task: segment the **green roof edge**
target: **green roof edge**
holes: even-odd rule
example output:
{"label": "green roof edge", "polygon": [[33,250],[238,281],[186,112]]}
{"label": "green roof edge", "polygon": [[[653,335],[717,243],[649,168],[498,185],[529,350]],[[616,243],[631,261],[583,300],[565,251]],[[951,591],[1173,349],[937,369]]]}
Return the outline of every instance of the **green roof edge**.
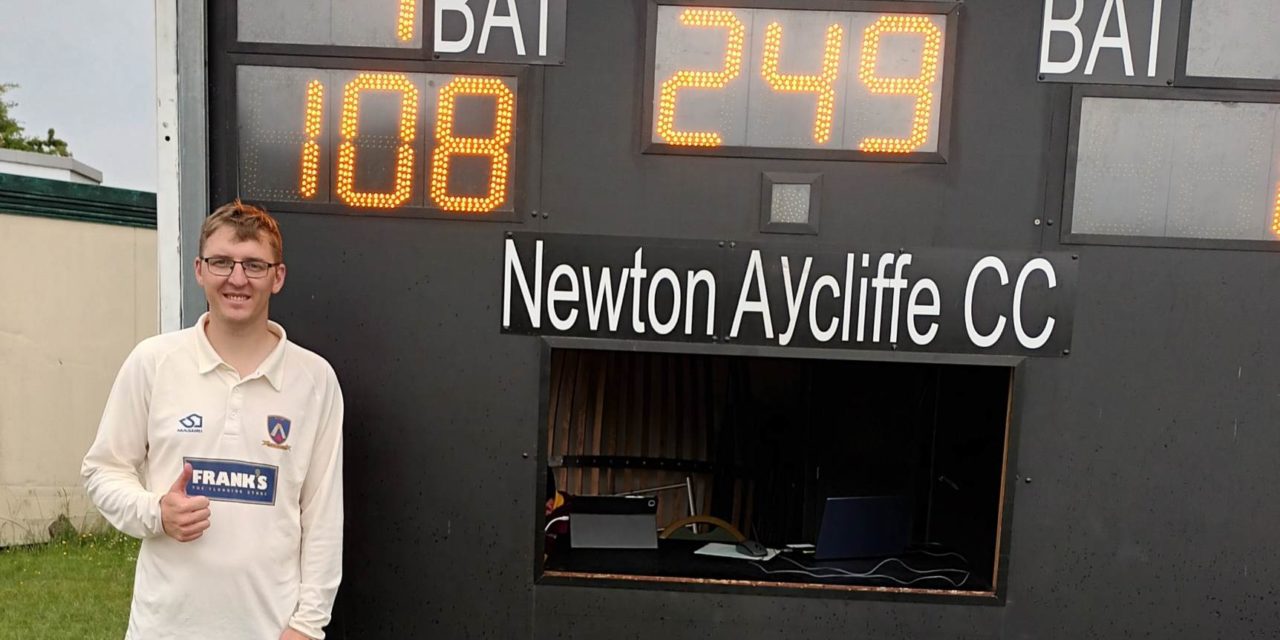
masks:
{"label": "green roof edge", "polygon": [[152,229],[156,229],[156,198],[154,193],[0,173],[0,213],[6,213]]}

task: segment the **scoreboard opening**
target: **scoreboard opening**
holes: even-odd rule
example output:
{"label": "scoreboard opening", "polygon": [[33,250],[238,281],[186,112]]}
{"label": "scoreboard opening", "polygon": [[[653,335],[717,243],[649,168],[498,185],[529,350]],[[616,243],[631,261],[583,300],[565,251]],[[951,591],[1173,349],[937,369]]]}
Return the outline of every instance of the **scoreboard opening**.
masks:
{"label": "scoreboard opening", "polygon": [[[793,589],[837,595],[883,593],[998,600],[1004,570],[1000,549],[1007,493],[1013,369],[1001,366],[781,358],[573,349],[550,349],[543,430],[545,472],[551,476],[537,535],[543,550],[539,580],[587,581],[631,587]],[[598,507],[597,496],[641,496],[656,500],[653,522],[657,548],[600,548],[573,542],[574,503]],[[853,523],[833,508],[857,500]],[[750,543],[759,543],[767,555],[752,557]],[[883,540],[896,527],[904,527],[899,540]]]}

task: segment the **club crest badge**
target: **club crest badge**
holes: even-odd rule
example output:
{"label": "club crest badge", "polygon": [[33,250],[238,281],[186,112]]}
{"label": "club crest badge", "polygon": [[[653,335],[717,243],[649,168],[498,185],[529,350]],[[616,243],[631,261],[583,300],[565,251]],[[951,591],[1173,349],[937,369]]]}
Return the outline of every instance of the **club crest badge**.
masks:
{"label": "club crest badge", "polygon": [[290,433],[291,423],[290,419],[280,416],[271,415],[267,417],[267,430],[270,440],[263,440],[262,445],[269,447],[284,450],[290,450],[290,445],[284,444],[288,438]]}

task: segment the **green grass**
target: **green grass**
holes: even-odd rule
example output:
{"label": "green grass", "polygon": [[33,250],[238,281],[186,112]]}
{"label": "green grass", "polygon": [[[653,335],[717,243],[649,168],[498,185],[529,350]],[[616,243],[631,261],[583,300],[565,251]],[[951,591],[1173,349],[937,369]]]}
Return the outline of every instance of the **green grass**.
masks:
{"label": "green grass", "polygon": [[121,534],[114,532],[100,535],[69,535],[46,544],[0,549],[0,640],[19,639],[25,640],[70,638],[119,640],[123,638],[128,619],[134,569],[140,542]]}

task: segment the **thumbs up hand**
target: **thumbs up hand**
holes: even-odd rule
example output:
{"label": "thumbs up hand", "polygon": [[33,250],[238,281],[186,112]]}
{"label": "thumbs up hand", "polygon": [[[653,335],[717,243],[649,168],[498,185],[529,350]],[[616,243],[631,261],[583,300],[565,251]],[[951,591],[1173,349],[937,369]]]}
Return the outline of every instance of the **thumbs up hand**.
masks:
{"label": "thumbs up hand", "polygon": [[193,469],[191,463],[185,463],[181,474],[166,494],[163,495],[160,501],[162,525],[165,533],[179,542],[188,542],[199,538],[210,525],[209,519],[210,513],[208,498],[201,496],[192,497],[187,495],[186,488],[192,477]]}

